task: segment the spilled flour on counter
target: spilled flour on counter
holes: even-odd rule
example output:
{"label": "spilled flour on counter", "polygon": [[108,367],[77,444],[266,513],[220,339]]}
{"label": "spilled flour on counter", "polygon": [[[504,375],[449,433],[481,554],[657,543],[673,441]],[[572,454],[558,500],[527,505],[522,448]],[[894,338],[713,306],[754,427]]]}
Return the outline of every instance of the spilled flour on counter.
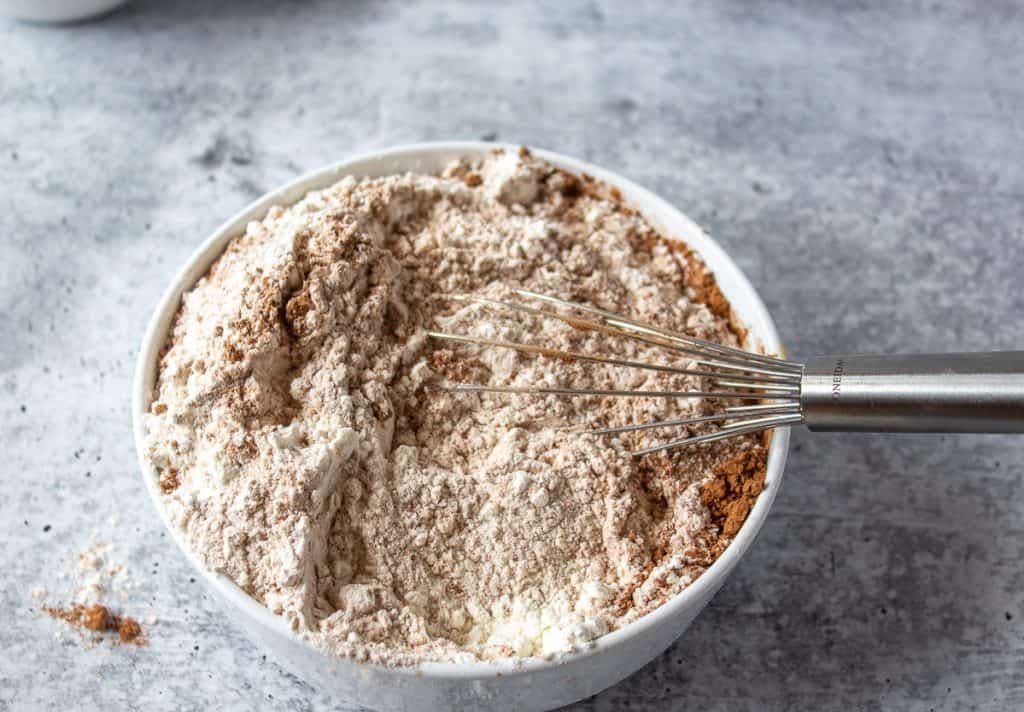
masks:
{"label": "spilled flour on counter", "polygon": [[431,329],[682,366],[690,365],[684,355],[569,327],[554,320],[446,298],[454,293],[515,301],[509,288],[520,287],[585,302],[717,342],[739,346],[743,333],[700,259],[679,243],[668,243],[613,188],[562,171],[525,152],[498,151],[481,163],[454,162],[440,177],[408,174],[369,180],[346,179],[250,224],[183,299],[162,358],[147,427],[147,449],[172,519],[208,566],[225,574],[325,651],[386,664],[553,655],[576,649],[656,608],[691,583],[726,547],[763,485],[765,449],[759,435],[635,459],[628,452],[679,433],[640,431],[613,441],[569,432],[582,423],[600,426],[701,414],[701,401],[451,393],[439,386],[459,382],[512,386],[569,386],[610,389],[693,389],[701,385],[692,377],[593,364],[557,362],[512,351],[436,342],[425,335]]}

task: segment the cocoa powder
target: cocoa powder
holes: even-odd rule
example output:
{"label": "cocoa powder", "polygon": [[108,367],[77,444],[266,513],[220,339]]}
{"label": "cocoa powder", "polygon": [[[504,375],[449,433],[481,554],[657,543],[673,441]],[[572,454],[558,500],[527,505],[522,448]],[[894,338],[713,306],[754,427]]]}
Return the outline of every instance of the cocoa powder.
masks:
{"label": "cocoa powder", "polygon": [[133,618],[116,614],[104,605],[97,603],[86,605],[77,603],[67,607],[47,606],[41,609],[52,617],[64,621],[70,625],[81,630],[105,635],[98,639],[108,638],[117,643],[139,646],[146,646],[148,642],[141,625]]}
{"label": "cocoa powder", "polygon": [[701,486],[701,501],[708,509],[715,524],[720,527],[723,535],[731,537],[738,532],[763,489],[765,480],[767,453],[765,448],[757,448],[739,453],[716,467],[713,480]]}

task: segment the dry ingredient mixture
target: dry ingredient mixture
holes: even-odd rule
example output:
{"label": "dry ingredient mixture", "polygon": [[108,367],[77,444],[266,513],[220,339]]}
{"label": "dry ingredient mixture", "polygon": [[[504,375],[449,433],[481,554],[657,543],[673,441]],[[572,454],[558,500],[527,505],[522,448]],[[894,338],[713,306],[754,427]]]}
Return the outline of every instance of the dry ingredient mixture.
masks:
{"label": "dry ingredient mixture", "polygon": [[453,293],[516,301],[509,288],[518,286],[598,306],[717,342],[738,346],[745,335],[703,263],[683,245],[665,240],[612,187],[555,168],[525,151],[498,151],[480,163],[458,161],[439,176],[405,174],[370,180],[347,178],[249,225],[183,300],[163,355],[148,422],[148,456],[156,470],[170,515],[208,566],[226,575],[323,649],[341,655],[389,664],[563,654],[658,607],[698,577],[732,539],[763,486],[766,450],[760,435],[640,458],[628,452],[680,433],[639,431],[614,439],[577,434],[572,426],[621,424],[701,413],[711,405],[694,400],[451,393],[441,387],[454,381],[513,386],[667,389],[699,388],[693,377],[550,359],[499,349],[435,342],[424,334],[429,329],[686,366],[686,357],[644,344],[576,330],[556,321],[449,298]]}

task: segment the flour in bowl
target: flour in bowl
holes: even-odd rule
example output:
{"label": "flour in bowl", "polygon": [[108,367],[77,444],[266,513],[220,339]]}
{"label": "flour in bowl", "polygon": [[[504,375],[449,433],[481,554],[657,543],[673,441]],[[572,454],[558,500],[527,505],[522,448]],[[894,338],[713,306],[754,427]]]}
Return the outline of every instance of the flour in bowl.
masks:
{"label": "flour in bowl", "polygon": [[613,188],[564,172],[528,153],[499,150],[482,162],[456,161],[440,176],[404,174],[369,180],[345,179],[249,225],[186,295],[171,329],[147,419],[147,455],[156,470],[170,516],[208,567],[223,573],[319,647],[343,656],[389,664],[554,655],[578,648],[656,608],[688,585],[710,565],[735,534],[764,483],[765,445],[759,434],[637,459],[629,451],[679,434],[643,430],[612,439],[578,434],[575,425],[603,426],[700,414],[708,406],[696,400],[451,393],[444,385],[461,382],[508,386],[566,386],[605,389],[695,389],[701,384],[691,377],[588,363],[562,362],[507,350],[438,342],[426,336],[429,329],[683,366],[691,365],[682,354],[571,327],[557,321],[450,298],[453,294],[515,300],[509,289],[521,287],[597,306],[725,344],[740,345],[743,333],[702,262],[684,246],[664,239]]}

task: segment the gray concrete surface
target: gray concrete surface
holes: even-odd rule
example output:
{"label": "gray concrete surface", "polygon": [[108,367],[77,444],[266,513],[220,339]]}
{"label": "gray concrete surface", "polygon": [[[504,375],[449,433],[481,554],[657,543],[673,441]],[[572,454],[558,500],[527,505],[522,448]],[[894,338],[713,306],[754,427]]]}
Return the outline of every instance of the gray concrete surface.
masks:
{"label": "gray concrete surface", "polygon": [[[829,351],[957,350],[1024,347],[1024,9],[1015,2],[725,2],[218,2],[139,1],[97,23],[57,28],[0,22],[0,520],[1,540],[0,709],[349,709],[279,669],[222,617],[160,527],[139,480],[131,440],[128,396],[133,356],[158,293],[201,238],[252,197],[304,171],[357,151],[417,140],[488,137],[552,148],[616,169],[665,196],[712,230],[760,289],[795,355]],[[1010,437],[814,436],[800,431],[774,512],[748,557],[682,642],[629,680],[572,709],[841,710],[1018,710],[1024,702],[1024,441]],[[72,562],[92,537],[112,539],[136,586],[126,595],[132,610],[160,615],[147,649],[88,649],[37,612],[36,585],[60,601],[73,587]]]}

